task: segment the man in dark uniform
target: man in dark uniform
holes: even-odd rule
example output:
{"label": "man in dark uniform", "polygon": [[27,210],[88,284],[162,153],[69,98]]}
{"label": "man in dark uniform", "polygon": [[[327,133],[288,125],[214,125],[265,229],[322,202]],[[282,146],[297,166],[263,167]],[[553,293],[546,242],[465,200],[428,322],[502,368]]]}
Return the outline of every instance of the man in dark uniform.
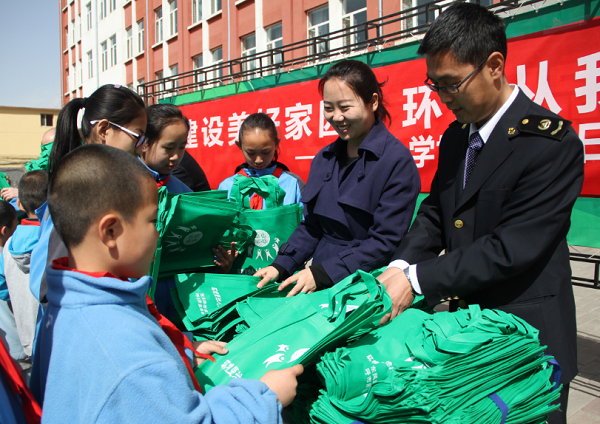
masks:
{"label": "man in dark uniform", "polygon": [[440,144],[439,163],[428,197],[423,201],[414,224],[402,241],[390,266],[380,278],[393,300],[392,319],[412,303],[414,293],[423,293],[430,306],[449,299],[451,310],[471,304],[480,304],[482,308],[496,308],[521,317],[540,331],[540,341],[562,366],[561,410],[552,414],[549,422],[565,422],[569,383],[577,373],[575,303],[572,289],[568,247],[566,241],[572,207],[580,192],[583,180],[583,145],[568,121],[534,103],[517,87],[508,84],[504,74],[507,49],[505,30],[502,20],[479,5],[464,3],[451,6],[433,23],[417,53],[426,55],[427,84],[456,116],[456,120],[446,131]]}

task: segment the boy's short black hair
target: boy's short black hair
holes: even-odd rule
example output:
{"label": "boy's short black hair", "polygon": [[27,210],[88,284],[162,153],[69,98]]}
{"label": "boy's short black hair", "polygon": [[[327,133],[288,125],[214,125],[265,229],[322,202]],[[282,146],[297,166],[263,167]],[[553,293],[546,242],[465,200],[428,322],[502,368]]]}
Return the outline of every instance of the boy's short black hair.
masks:
{"label": "boy's short black hair", "polygon": [[11,204],[3,200],[0,200],[0,229],[3,227],[12,227],[13,224],[17,216],[16,210],[14,208]]}
{"label": "boy's short black hair", "polygon": [[89,144],[77,148],[64,157],[51,177],[49,187],[48,205],[54,224],[59,235],[68,248],[74,247],[82,242],[91,225],[99,218],[109,212],[116,212],[126,221],[131,222],[147,200],[144,187],[146,183],[155,184],[152,176],[141,162],[134,156],[124,151],[101,144]]}
{"label": "boy's short black hair", "polygon": [[425,36],[418,50],[419,55],[435,55],[449,51],[459,63],[478,65],[495,52],[500,52],[506,61],[507,53],[507,41],[504,23],[502,19],[484,7],[473,3],[457,3],[447,8],[432,24]]}
{"label": "boy's short black hair", "polygon": [[28,214],[32,213],[46,202],[48,190],[48,172],[44,170],[35,170],[26,173],[21,179],[18,186],[19,199],[22,207]]}

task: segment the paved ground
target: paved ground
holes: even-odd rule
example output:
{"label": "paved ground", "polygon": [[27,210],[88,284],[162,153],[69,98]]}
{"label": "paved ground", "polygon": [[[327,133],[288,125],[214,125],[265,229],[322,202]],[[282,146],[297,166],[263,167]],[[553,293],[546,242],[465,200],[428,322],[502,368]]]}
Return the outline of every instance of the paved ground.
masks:
{"label": "paved ground", "polygon": [[[567,411],[569,424],[588,424],[595,423],[600,424],[600,289],[592,288],[592,283],[581,283],[584,285],[573,285],[577,309],[578,339],[578,358],[579,374],[571,384],[569,402]],[[595,265],[578,262],[571,262],[573,275],[586,278],[593,278]],[[600,249],[595,249],[572,246],[571,251],[600,256]]]}

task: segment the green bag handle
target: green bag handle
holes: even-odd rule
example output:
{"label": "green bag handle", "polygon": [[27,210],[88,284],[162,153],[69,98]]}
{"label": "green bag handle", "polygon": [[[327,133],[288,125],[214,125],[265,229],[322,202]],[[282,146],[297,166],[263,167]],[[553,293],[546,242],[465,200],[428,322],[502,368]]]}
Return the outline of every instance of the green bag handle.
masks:
{"label": "green bag handle", "polygon": [[229,246],[231,242],[236,242],[236,250],[241,253],[251,244],[253,243],[256,234],[252,227],[243,216],[242,214],[238,213],[229,229],[224,234],[219,243],[220,245],[225,247]]}
{"label": "green bag handle", "polygon": [[259,178],[247,177],[240,175],[235,175],[234,182],[230,194],[230,199],[236,202],[246,209],[250,209],[250,199],[252,195],[257,194],[263,198],[267,209],[271,209],[282,206],[285,195],[285,191],[279,186],[278,179],[271,175],[264,176]]}
{"label": "green bag handle", "polygon": [[152,284],[149,288],[147,293],[153,301],[156,288],[157,281],[159,277],[159,271],[162,253],[162,238],[168,226],[169,221],[173,214],[172,212],[177,202],[177,197],[169,196],[167,188],[163,186],[158,190],[158,218],[156,226],[159,234],[155,256],[150,268],[149,274],[153,279]]}

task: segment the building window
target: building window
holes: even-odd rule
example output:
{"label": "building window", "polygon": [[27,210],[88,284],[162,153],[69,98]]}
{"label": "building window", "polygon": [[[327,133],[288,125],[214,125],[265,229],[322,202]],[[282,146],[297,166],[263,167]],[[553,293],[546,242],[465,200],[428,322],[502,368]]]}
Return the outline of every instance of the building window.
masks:
{"label": "building window", "polygon": [[[329,33],[329,13],[328,6],[325,6],[308,12],[308,38],[314,38],[325,35]],[[327,41],[323,41],[319,42],[315,42],[309,45],[309,54],[316,54],[326,52],[329,48]]]}
{"label": "building window", "polygon": [[[367,0],[343,0],[343,8],[342,27],[347,28],[367,22]],[[344,46],[361,43],[367,40],[367,29],[366,26],[354,34],[348,33],[344,38]]]}
{"label": "building window", "polygon": [[80,77],[80,87],[83,83],[83,66],[82,61],[83,60],[79,59],[79,63]]}
{"label": "building window", "polygon": [[[203,55],[201,54],[194,57],[193,58],[193,68],[194,70],[201,69],[203,66]],[[204,74],[203,72],[199,72],[194,74],[194,82],[196,83],[203,82],[204,80]]]}
{"label": "building window", "polygon": [[126,29],[126,58],[129,59],[133,56],[133,44],[132,31],[132,27],[130,27]]}
{"label": "building window", "polygon": [[[269,27],[266,30],[267,37],[267,41],[266,50],[274,50],[282,47],[283,43],[282,34],[282,24],[280,23]],[[267,65],[271,65],[281,63],[283,59],[282,53],[273,53],[267,57]]]}
{"label": "building window", "polygon": [[41,114],[41,126],[53,127],[53,115],[51,114]]}
{"label": "building window", "polygon": [[174,36],[178,31],[177,20],[177,0],[172,0],[169,4],[169,10],[170,8],[169,17],[169,30],[170,30],[169,34],[170,36]]}
{"label": "building window", "polygon": [[[222,63],[223,62],[222,47],[219,47],[211,51],[212,60],[212,64],[214,65],[218,65]],[[218,68],[213,71],[213,78],[215,79],[224,77],[223,76],[223,70],[222,68]],[[221,82],[220,81],[219,85],[223,83]]]}
{"label": "building window", "polygon": [[87,25],[86,27],[88,31],[92,29],[92,22],[93,24],[92,17],[92,6],[91,2],[86,5],[86,19]]}
{"label": "building window", "polygon": [[87,56],[88,74],[88,79],[94,78],[93,77],[93,53],[91,50],[87,52]]}
{"label": "building window", "polygon": [[[242,38],[242,58],[250,56],[256,54],[256,38],[254,33]],[[249,71],[253,70],[257,68],[257,60],[251,60],[253,61],[243,62],[242,71]]]}
{"label": "building window", "polygon": [[[421,9],[408,12],[411,14],[419,14],[411,18],[402,20],[402,30],[413,28],[419,26],[425,25],[427,18],[425,13],[417,13],[420,12],[424,12],[424,8],[419,8]],[[431,0],[401,0],[400,4],[401,8],[401,11],[406,10],[413,8],[423,6]],[[430,23],[434,20],[439,13],[432,10],[429,17]],[[485,0],[480,2],[481,5],[484,6],[491,4],[490,0]]]}
{"label": "building window", "polygon": [[222,7],[222,1],[220,0],[210,0],[211,2],[211,15],[213,15],[221,11]]}
{"label": "building window", "polygon": [[156,86],[156,90],[160,91],[164,91],[165,90],[164,77],[163,71],[162,70],[155,73],[156,79],[160,83]]}
{"label": "building window", "polygon": [[192,24],[194,24],[201,21],[202,19],[202,0],[192,0]]}
{"label": "building window", "polygon": [[116,8],[116,0],[108,0],[109,6],[109,13],[115,10]]}
{"label": "building window", "polygon": [[155,44],[162,42],[163,38],[163,26],[162,11],[162,7],[159,7],[159,8],[155,10]]}
{"label": "building window", "polygon": [[108,54],[107,43],[106,41],[102,43],[101,44],[101,71],[104,71],[108,69]]}
{"label": "building window", "polygon": [[116,65],[117,63],[117,46],[116,35],[113,35],[110,39],[110,65],[111,67]]}
{"label": "building window", "polygon": [[[170,67],[170,76],[173,77],[178,75],[178,64],[177,64]],[[171,84],[171,88],[177,88],[179,85],[179,81],[177,80],[172,80]]]}
{"label": "building window", "polygon": [[106,12],[106,1],[108,0],[99,0],[99,20],[105,19],[103,18],[106,17],[107,13]]}
{"label": "building window", "polygon": [[137,22],[137,41],[138,53],[142,53],[144,50],[145,43],[144,42],[144,21],[143,19]]}
{"label": "building window", "polygon": [[75,44],[75,40],[76,36],[75,31],[75,20],[74,18],[71,22],[71,44]]}

